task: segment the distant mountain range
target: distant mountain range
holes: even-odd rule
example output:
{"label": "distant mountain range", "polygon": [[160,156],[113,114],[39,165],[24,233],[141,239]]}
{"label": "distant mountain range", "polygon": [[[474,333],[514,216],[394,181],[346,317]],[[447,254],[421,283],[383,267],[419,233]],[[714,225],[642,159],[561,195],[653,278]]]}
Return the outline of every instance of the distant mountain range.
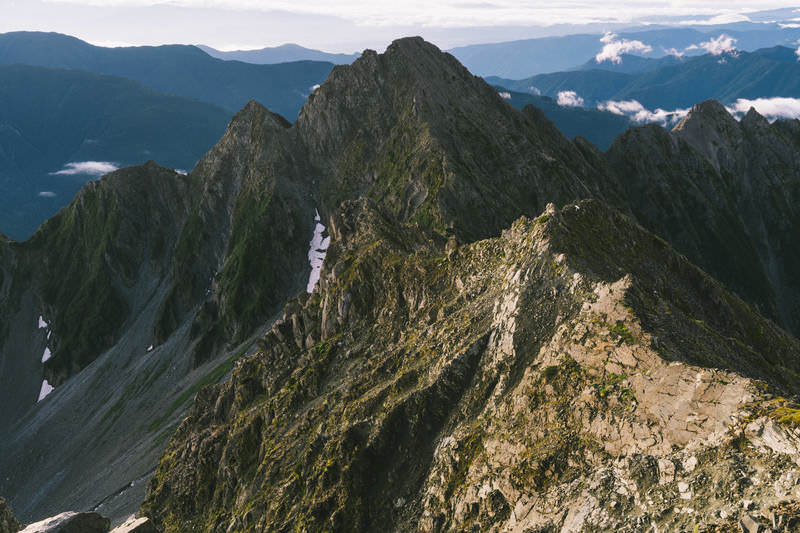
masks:
{"label": "distant mountain range", "polygon": [[502,97],[508,100],[514,107],[521,109],[531,105],[541,110],[544,114],[566,137],[573,138],[579,136],[583,137],[602,150],[608,150],[615,138],[633,125],[630,119],[624,116],[607,111],[560,105],[553,98],[526,93],[510,91],[501,87],[497,87]]}
{"label": "distant mountain range", "polygon": [[322,82],[334,66],[331,62],[303,61],[273,65],[256,65],[235,61],[226,61],[212,57],[195,46],[176,45],[111,48],[94,46],[73,37],[55,33],[14,32],[0,35],[0,64],[22,63],[41,66],[78,69],[129,77],[162,92],[211,102],[234,112],[240,109],[250,100],[256,99],[292,122],[314,86]]}
{"label": "distant mountain range", "polygon": [[[551,37],[487,44],[480,44],[454,48],[448,51],[474,73],[483,76],[493,76],[516,79],[525,78],[538,74],[564,71],[578,68],[603,50],[604,44],[601,40],[604,36],[597,34],[579,34],[559,37]],[[617,40],[639,41],[652,50],[640,54],[656,58],[665,56],[673,52],[689,55],[699,55],[706,52],[700,44],[724,34],[736,40],[737,48],[748,51],[779,45],[790,46],[800,38],[800,28],[782,27],[777,24],[753,24],[746,23],[720,26],[706,26],[699,28],[663,28],[618,32]],[[615,68],[613,63],[605,62],[606,67]]]}
{"label": "distant mountain range", "polygon": [[749,99],[777,97],[800,97],[800,63],[794,49],[779,46],[751,52],[736,52],[690,58],[677,64],[669,64],[649,71],[632,74],[605,70],[578,70],[539,75],[520,80],[511,80],[488,76],[487,82],[513,90],[554,97],[565,91],[574,91],[589,107],[608,100],[617,101],[636,100],[646,107],[667,109],[688,108],[702,100],[715,99],[727,104],[740,98]]}
{"label": "distant mountain range", "polygon": [[319,50],[309,49],[296,44],[289,43],[274,47],[270,47],[254,50],[221,51],[206,45],[196,45],[202,50],[213,57],[225,60],[234,60],[256,64],[273,64],[297,61],[321,61],[336,64],[350,64],[361,54],[341,54],[324,52]]}
{"label": "distant mountain range", "polygon": [[160,93],[127,78],[73,70],[56,69],[22,65],[0,66],[0,231],[18,239],[27,237],[47,218],[68,202],[87,180],[113,168],[154,160],[166,166],[189,170],[223,133],[232,113],[213,104]]}

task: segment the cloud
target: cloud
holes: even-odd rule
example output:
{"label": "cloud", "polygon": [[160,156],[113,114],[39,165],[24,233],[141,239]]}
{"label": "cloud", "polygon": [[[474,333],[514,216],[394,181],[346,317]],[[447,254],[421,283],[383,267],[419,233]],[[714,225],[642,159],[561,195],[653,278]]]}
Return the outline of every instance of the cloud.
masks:
{"label": "cloud", "polygon": [[643,52],[647,53],[652,51],[652,47],[638,40],[633,40],[621,39],[614,33],[607,32],[600,40],[604,45],[602,51],[595,56],[595,60],[599,63],[606,61],[610,61],[613,63],[618,64],[622,62],[621,54],[633,52]]}
{"label": "cloud", "polygon": [[38,194],[39,197],[50,198],[56,197],[57,196],[55,192],[49,191],[40,191]]}
{"label": "cloud", "polygon": [[676,56],[674,57],[680,58],[684,56],[685,55],[685,51],[680,51],[673,47],[674,48],[665,49],[667,48],[662,48],[663,52],[667,55]]}
{"label": "cloud", "polygon": [[[795,53],[798,57],[798,61],[800,61],[800,47],[798,47],[795,52]],[[794,44],[796,44],[800,45],[800,40],[799,40]]]}
{"label": "cloud", "polygon": [[686,50],[697,50],[702,49],[713,55],[721,55],[722,53],[735,51],[737,39],[723,33],[716,38],[712,37],[709,41],[703,42],[689,46]]}
{"label": "cloud", "polygon": [[666,126],[676,123],[682,118],[687,115],[690,109],[678,109],[669,111],[658,108],[654,111],[647,110],[640,102],[634,100],[626,101],[607,101],[598,105],[598,109],[611,112],[619,115],[626,116],[636,123],[659,123]]}
{"label": "cloud", "polygon": [[119,167],[110,162],[92,161],[86,161],[82,162],[77,162],[67,163],[62,170],[50,173],[52,175],[87,175],[98,176],[117,170]]}
{"label": "cloud", "polygon": [[498,92],[499,96],[504,99],[509,100],[511,99],[511,94],[508,92]]}
{"label": "cloud", "polygon": [[530,91],[530,92],[538,96],[542,94],[540,90],[536,87],[532,85],[527,89]]}
{"label": "cloud", "polygon": [[558,105],[566,107],[576,107],[583,106],[585,100],[574,91],[560,91],[558,95],[557,101]]}
{"label": "cloud", "polygon": [[782,119],[793,119],[800,118],[800,98],[776,97],[771,98],[759,98],[754,100],[744,99],[739,99],[734,103],[726,107],[730,113],[739,118],[748,112],[751,107],[756,109],[758,113],[771,120]]}

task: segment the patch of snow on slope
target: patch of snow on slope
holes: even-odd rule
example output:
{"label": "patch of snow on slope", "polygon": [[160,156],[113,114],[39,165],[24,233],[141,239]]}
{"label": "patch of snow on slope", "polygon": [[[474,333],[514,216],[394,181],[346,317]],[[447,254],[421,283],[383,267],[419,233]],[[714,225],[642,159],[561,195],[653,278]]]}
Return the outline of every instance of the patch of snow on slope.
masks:
{"label": "patch of snow on slope", "polygon": [[38,321],[38,328],[40,329],[49,327],[48,323],[42,318],[44,317],[40,315]]}
{"label": "patch of snow on slope", "polygon": [[310,244],[308,255],[308,259],[311,267],[311,271],[307,286],[307,292],[312,293],[320,277],[322,265],[325,258],[327,249],[330,243],[330,236],[323,237],[326,227],[320,223],[321,217],[315,208],[315,219],[316,224],[314,234]]}
{"label": "patch of snow on slope", "polygon": [[[48,395],[54,390],[54,387],[49,384],[46,379],[43,380],[37,403],[40,402]],[[26,530],[27,532],[27,527]]]}
{"label": "patch of snow on slope", "polygon": [[49,348],[45,347],[42,357],[41,362],[44,363],[52,357],[52,354]]}

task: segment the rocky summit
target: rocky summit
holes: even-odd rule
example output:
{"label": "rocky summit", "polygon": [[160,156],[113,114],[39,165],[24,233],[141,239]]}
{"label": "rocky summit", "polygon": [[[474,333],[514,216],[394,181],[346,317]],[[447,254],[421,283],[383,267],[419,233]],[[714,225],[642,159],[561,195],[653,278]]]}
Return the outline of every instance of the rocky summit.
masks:
{"label": "rocky summit", "polygon": [[310,97],[294,125],[252,101],[234,117],[222,139],[186,177],[152,164],[117,171],[92,184],[25,243],[0,239],[0,369],[0,400],[14,407],[0,412],[0,431],[14,437],[0,441],[0,491],[27,524],[72,508],[98,511],[118,524],[138,510],[160,531],[506,531],[510,532],[791,530],[800,524],[800,341],[796,212],[800,193],[800,121],[768,122],[753,110],[738,123],[716,102],[699,103],[672,132],[654,125],[632,128],[604,154],[582,138],[568,140],[533,106],[518,111],[451,57],[418,37],[395,41],[382,55],[368,50],[350,66],[338,66]]}

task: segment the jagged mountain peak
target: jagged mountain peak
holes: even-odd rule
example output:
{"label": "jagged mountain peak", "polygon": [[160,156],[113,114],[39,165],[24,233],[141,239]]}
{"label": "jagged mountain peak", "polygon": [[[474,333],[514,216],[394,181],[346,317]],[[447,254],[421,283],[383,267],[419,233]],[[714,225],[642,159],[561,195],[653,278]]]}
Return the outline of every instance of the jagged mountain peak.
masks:
{"label": "jagged mountain peak", "polygon": [[770,122],[753,107],[751,106],[747,113],[742,118],[740,123],[743,129],[747,131],[763,131],[770,126]]}
{"label": "jagged mountain peak", "polygon": [[730,128],[734,126],[737,122],[727,109],[719,102],[715,100],[707,100],[694,105],[689,112],[673,129],[674,132],[688,132],[693,131],[698,128],[711,128],[715,129]]}

